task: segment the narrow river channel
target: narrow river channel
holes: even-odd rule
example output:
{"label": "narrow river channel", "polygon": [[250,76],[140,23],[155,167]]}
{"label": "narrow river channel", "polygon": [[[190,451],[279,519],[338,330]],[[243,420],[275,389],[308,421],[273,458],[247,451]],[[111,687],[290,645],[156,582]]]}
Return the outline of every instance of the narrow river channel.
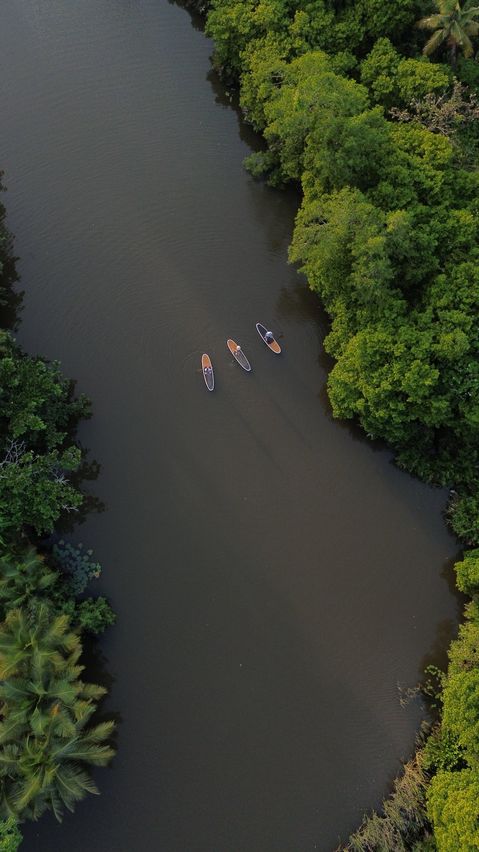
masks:
{"label": "narrow river channel", "polygon": [[[415,685],[425,658],[443,648],[458,613],[447,582],[447,567],[456,551],[441,518],[445,494],[425,487],[393,468],[389,454],[368,444],[353,430],[332,420],[324,391],[328,366],[320,345],[326,329],[318,303],[286,261],[297,199],[255,183],[241,167],[252,140],[210,73],[211,45],[184,9],[163,0],[3,0],[0,33],[2,135],[0,164],[4,168],[10,229],[15,233],[25,304],[19,337],[28,350],[59,359],[94,403],[94,418],[81,428],[81,440],[101,466],[100,477],[89,485],[105,505],[105,512],[90,515],[73,535],[93,548],[104,569],[101,585],[118,613],[118,622],[101,643],[100,665],[112,689],[105,709],[119,715],[118,754],[110,769],[97,773],[102,795],[85,802],[58,827],[50,817],[26,828],[25,852],[328,852],[358,823],[364,810],[378,805],[402,758],[410,754],[421,715],[418,703],[400,706],[398,686]],[[284,355],[274,359],[255,333],[257,319],[281,333]],[[254,366],[249,376],[233,363],[224,344],[228,335],[239,340]],[[218,391],[208,395],[198,368],[202,351],[212,354]]]}

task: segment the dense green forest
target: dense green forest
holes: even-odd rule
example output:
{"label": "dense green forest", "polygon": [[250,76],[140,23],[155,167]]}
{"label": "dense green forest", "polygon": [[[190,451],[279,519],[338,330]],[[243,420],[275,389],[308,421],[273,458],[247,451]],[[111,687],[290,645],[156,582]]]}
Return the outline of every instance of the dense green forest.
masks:
{"label": "dense green forest", "polygon": [[87,768],[106,765],[114,753],[110,743],[114,725],[112,721],[91,722],[105,689],[82,679],[82,632],[101,633],[116,618],[105,598],[84,596],[87,584],[101,572],[90,551],[59,538],[58,525],[67,515],[81,510],[86,501],[79,485],[85,460],[73,434],[77,423],[90,413],[88,400],[83,396],[75,398],[73,383],[63,376],[58,364],[25,354],[12,335],[19,298],[13,290],[16,278],[11,235],[6,228],[4,207],[0,205],[0,310],[4,326],[0,333],[0,801],[0,852],[15,852],[21,840],[19,824],[26,819],[37,819],[49,809],[60,821],[65,810],[71,810],[88,793],[98,792]]}
{"label": "dense green forest", "polygon": [[[428,482],[451,488],[448,523],[466,546],[479,546],[479,214],[479,101],[479,66],[473,55],[479,47],[479,7],[450,0],[258,0],[198,0],[191,5],[207,13],[206,31],[214,40],[214,64],[226,83],[238,87],[241,107],[247,121],[264,136],[265,147],[246,160],[251,173],[279,187],[293,181],[303,192],[290,252],[328,312],[332,324],[324,345],[335,361],[327,383],[334,416],[357,420],[370,438],[384,440],[393,448],[398,465]],[[348,849],[438,849],[442,852],[479,849],[479,550],[470,550],[456,567],[458,588],[471,597],[458,638],[451,646],[448,673],[437,673],[436,696],[441,720],[399,783],[382,817],[373,816],[350,841]]]}

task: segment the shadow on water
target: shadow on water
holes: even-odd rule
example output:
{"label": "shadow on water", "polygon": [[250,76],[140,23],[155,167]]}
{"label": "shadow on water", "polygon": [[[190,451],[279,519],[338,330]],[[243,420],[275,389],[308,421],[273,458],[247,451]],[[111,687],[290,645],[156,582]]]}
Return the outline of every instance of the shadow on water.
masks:
{"label": "shadow on water", "polygon": [[105,503],[98,496],[82,489],[83,483],[96,481],[100,474],[101,468],[101,464],[94,459],[90,460],[87,457],[89,450],[80,446],[82,451],[82,461],[79,468],[73,475],[71,480],[73,485],[82,492],[84,499],[82,504],[77,512],[69,516],[65,521],[69,520],[68,529],[64,529],[64,532],[71,532],[77,524],[83,524],[92,513],[99,514],[104,512],[107,508]]}
{"label": "shadow on water", "polygon": [[236,117],[238,125],[238,133],[241,140],[251,149],[250,153],[260,151],[266,150],[266,144],[262,136],[254,130],[252,126],[248,124],[241,110],[238,89],[234,87],[228,87],[226,81],[223,81],[215,69],[211,68],[207,73],[206,78],[212,89],[215,103],[223,108],[232,110]]}
{"label": "shadow on water", "polygon": [[425,671],[429,666],[433,666],[437,667],[443,671],[447,668],[447,660],[448,662],[447,652],[451,642],[457,636],[457,623],[451,619],[443,619],[438,623],[436,635],[434,641],[429,650],[422,659],[419,668],[420,681],[423,682],[425,677]]}
{"label": "shadow on water", "polygon": [[468,599],[458,590],[455,580],[454,564],[461,559],[461,550],[456,557],[449,559],[444,563],[441,574],[447,585],[451,596],[456,600],[457,608],[457,614],[455,618],[442,619],[437,625],[435,638],[427,653],[422,657],[419,667],[419,684],[424,685],[429,677],[426,671],[429,666],[436,667],[442,671],[446,671],[448,664],[448,651],[453,640],[457,637],[458,627],[463,620],[464,605]]}
{"label": "shadow on water", "polygon": [[[95,637],[87,634],[83,640],[84,653],[83,656],[83,661],[88,672],[88,676],[93,682],[102,684],[110,693],[116,680],[112,675],[108,667],[109,661],[104,654]],[[104,718],[112,719],[117,723],[121,722],[121,714],[109,710],[104,714]],[[99,710],[101,715],[104,699],[101,703]],[[103,722],[103,718],[97,720]]]}
{"label": "shadow on water", "polygon": [[[7,237],[6,243],[3,247],[0,245],[0,327],[12,331],[16,331],[19,325],[23,299],[23,291],[16,290],[15,286],[20,280],[16,267],[18,259],[13,252],[13,238]],[[1,218],[1,207],[0,209],[0,220]]]}
{"label": "shadow on water", "polygon": [[205,21],[204,14],[206,10],[206,5],[204,0],[168,0],[169,5],[176,6],[186,11],[190,17],[193,28],[198,31],[202,32],[204,31]]}
{"label": "shadow on water", "polygon": [[431,665],[436,666],[442,670],[447,669],[448,657],[448,650],[452,641],[457,636],[458,626],[462,621],[464,608],[467,598],[459,590],[456,585],[454,567],[455,563],[461,559],[462,552],[460,550],[456,557],[447,560],[444,565],[441,571],[441,575],[447,584],[451,596],[456,600],[457,608],[457,617],[453,619],[446,619],[439,622],[435,639],[431,647],[420,662],[420,672],[422,675],[426,667]]}

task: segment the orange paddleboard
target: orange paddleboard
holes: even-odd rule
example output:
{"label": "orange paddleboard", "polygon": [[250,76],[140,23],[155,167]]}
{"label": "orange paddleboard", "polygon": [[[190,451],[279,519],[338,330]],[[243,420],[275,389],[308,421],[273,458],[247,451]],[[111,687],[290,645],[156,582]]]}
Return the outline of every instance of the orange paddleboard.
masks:
{"label": "orange paddleboard", "polygon": [[276,354],[280,354],[282,350],[281,351],[281,347],[275,339],[274,337],[270,340],[266,339],[267,330],[265,326],[260,323],[256,323],[256,328],[259,334],[263,341],[268,347],[272,351]]}
{"label": "orange paddleboard", "polygon": [[215,383],[214,378],[214,374],[211,360],[208,354],[203,354],[201,359],[203,376],[206,385],[209,391],[213,391]]}
{"label": "orange paddleboard", "polygon": [[251,371],[251,366],[249,362],[241,348],[234,340],[228,338],[227,343],[228,348],[233,356],[242,368],[246,371]]}

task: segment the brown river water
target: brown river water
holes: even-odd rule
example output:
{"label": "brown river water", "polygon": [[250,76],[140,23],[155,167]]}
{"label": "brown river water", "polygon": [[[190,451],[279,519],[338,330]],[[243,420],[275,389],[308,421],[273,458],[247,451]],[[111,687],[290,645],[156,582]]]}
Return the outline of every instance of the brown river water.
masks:
{"label": "brown river water", "polygon": [[[415,685],[425,660],[441,654],[458,615],[447,572],[457,547],[443,524],[444,492],[427,488],[394,468],[389,453],[370,444],[354,429],[333,421],[324,390],[329,365],[321,345],[327,327],[318,302],[286,259],[298,198],[253,182],[241,165],[256,140],[242,124],[210,69],[211,44],[185,10],[162,0],[3,0],[0,31],[1,113],[0,165],[5,169],[6,201],[26,296],[19,338],[29,351],[59,359],[94,403],[94,418],[80,428],[81,440],[102,468],[91,489],[106,506],[75,529],[74,538],[92,547],[105,568],[98,590],[109,594],[119,621],[100,643],[95,666],[112,688],[105,710],[119,716],[118,753],[110,769],[96,773],[102,796],[86,801],[58,827],[50,817],[26,828],[24,852],[328,852],[357,824],[365,810],[377,805],[412,745],[423,711],[418,701],[402,708],[398,688]],[[281,335],[283,356],[271,355],[254,330],[258,319]],[[230,336],[240,341],[254,368],[250,375],[240,370],[224,345]],[[208,395],[198,367],[204,350],[213,358],[218,389]]]}

